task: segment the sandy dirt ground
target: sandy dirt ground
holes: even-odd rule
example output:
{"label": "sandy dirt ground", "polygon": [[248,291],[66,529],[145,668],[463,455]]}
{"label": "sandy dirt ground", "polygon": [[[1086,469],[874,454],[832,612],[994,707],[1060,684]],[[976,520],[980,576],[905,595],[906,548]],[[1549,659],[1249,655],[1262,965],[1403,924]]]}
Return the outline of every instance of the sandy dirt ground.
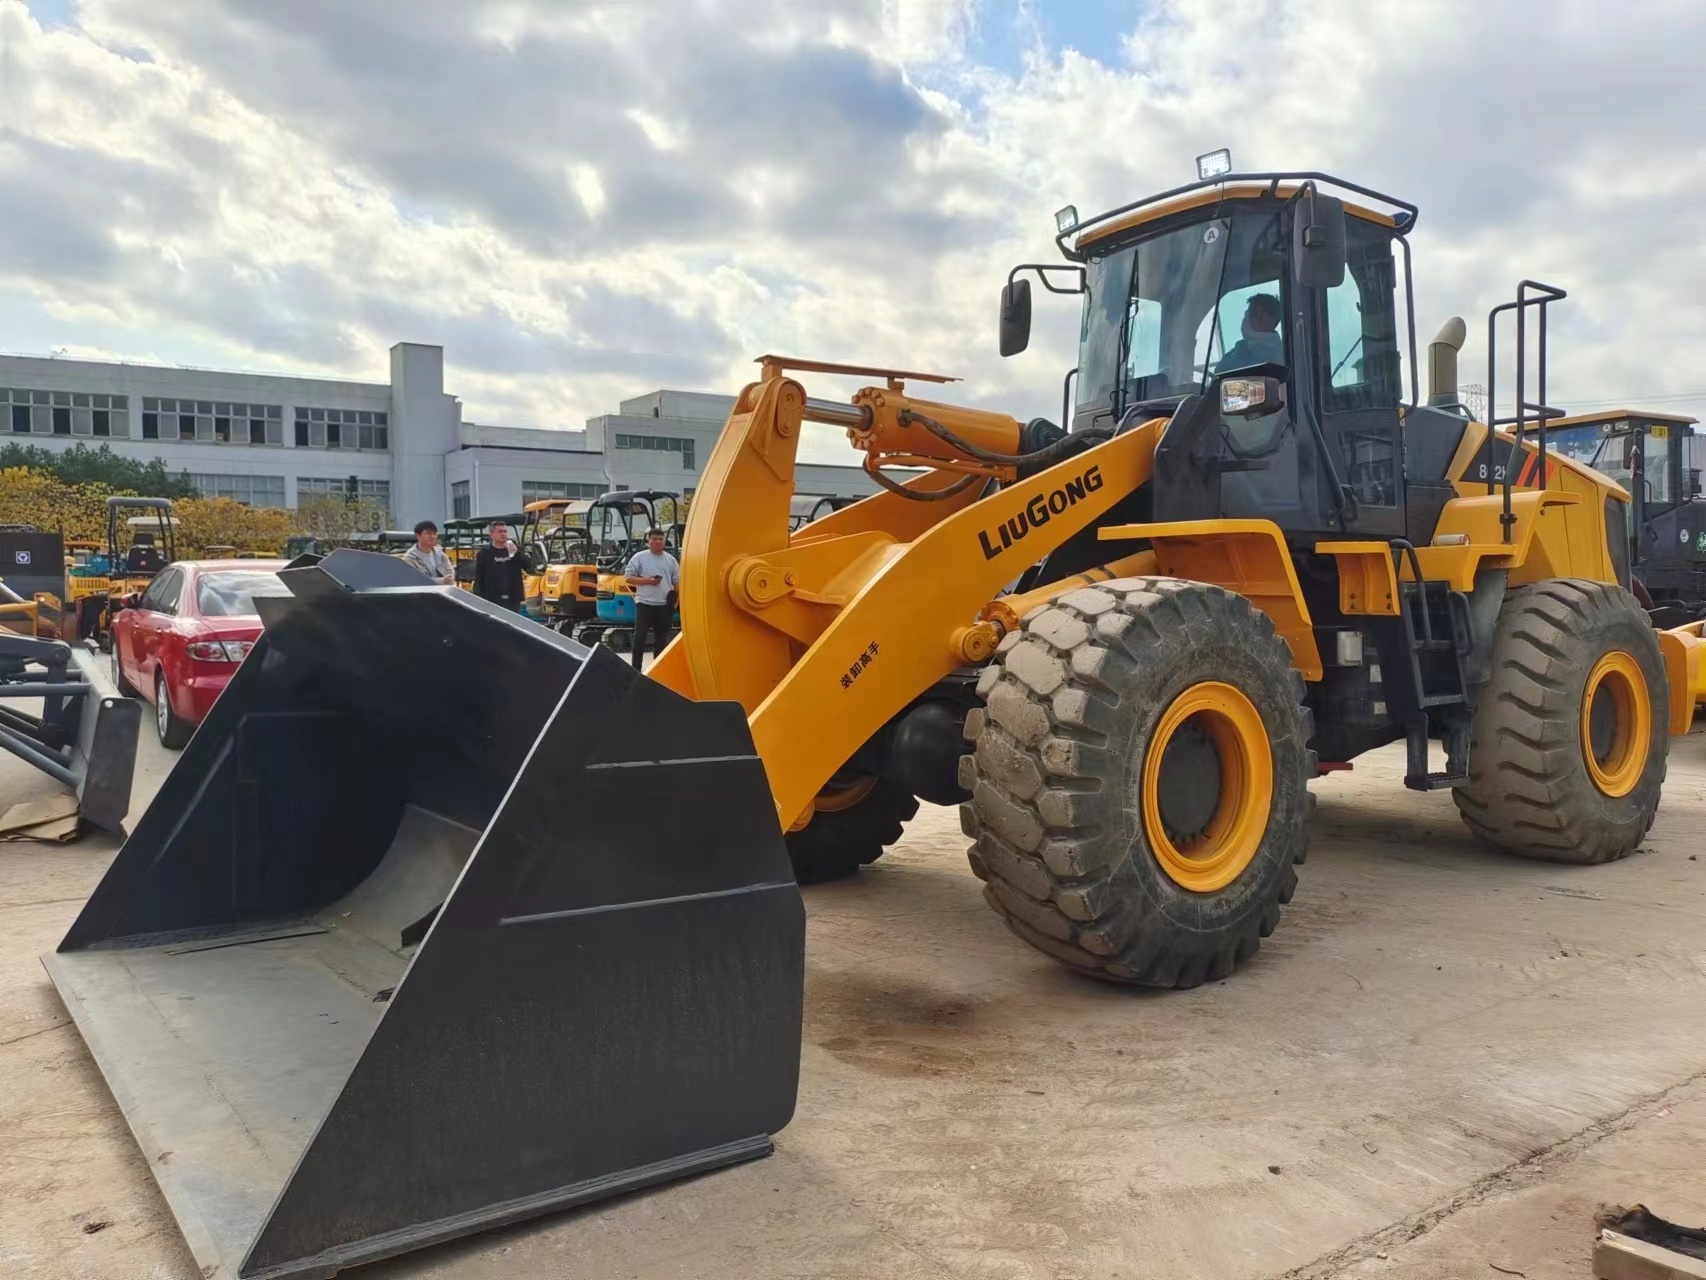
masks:
{"label": "sandy dirt ground", "polygon": [[[1053,1280],[1255,1280],[1265,1277],[1425,1280],[1586,1277],[1597,1206],[1641,1200],[1675,1221],[1706,1223],[1706,733],[1675,742],[1665,805],[1643,851],[1618,865],[1578,869],[1517,861],[1478,847],[1460,826],[1448,795],[1405,792],[1395,751],[1321,782],[1317,831],[1297,897],[1261,955],[1228,981],[1184,993],[1133,993],[1077,977],[1015,940],[982,902],[952,810],[926,809],[898,848],[856,881],[809,890],[807,1003],[799,1109],[770,1159],[384,1263],[357,1274],[376,1278],[681,1277]],[[114,1103],[40,966],[111,858],[112,843],[92,837],[75,846],[0,845],[0,1277],[194,1280],[199,1274]],[[51,786],[8,759],[0,762],[0,807]],[[170,764],[145,730],[137,793],[139,808]]]}

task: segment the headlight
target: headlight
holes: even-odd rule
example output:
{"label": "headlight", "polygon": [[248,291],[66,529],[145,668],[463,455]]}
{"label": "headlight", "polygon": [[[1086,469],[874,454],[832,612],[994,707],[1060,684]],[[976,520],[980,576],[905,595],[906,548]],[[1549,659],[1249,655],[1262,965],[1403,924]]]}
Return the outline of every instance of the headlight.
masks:
{"label": "headlight", "polygon": [[1221,411],[1226,414],[1243,415],[1265,403],[1267,387],[1262,379],[1229,379],[1221,383]]}

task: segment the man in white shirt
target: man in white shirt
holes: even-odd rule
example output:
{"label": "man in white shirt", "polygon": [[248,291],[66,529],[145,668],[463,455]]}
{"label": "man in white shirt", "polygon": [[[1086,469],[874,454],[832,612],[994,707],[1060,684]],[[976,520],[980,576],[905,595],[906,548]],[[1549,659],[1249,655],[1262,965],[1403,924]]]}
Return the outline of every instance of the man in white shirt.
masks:
{"label": "man in white shirt", "polygon": [[636,670],[643,670],[643,651],[648,630],[653,638],[653,658],[660,657],[671,636],[675,595],[680,585],[680,568],[675,558],[664,550],[665,536],[663,530],[655,528],[648,530],[646,548],[631,557],[626,567],[626,582],[635,590],[636,620],[631,649],[631,661]]}
{"label": "man in white shirt", "polygon": [[423,520],[415,526],[416,543],[403,554],[403,560],[434,582],[441,585],[454,585],[455,580],[453,567],[443,550],[437,546],[438,528],[431,520]]}

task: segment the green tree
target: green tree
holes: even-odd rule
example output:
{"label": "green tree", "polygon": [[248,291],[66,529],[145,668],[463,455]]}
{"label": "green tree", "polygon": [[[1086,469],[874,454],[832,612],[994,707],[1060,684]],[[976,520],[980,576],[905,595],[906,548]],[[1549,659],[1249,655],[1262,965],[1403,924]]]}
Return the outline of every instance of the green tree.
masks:
{"label": "green tree", "polygon": [[174,475],[160,459],[145,463],[116,454],[106,443],[94,449],[81,442],[63,451],[17,443],[0,445],[0,470],[22,467],[50,473],[69,486],[87,484],[114,490],[176,499],[197,497],[198,493],[187,473],[180,471]]}

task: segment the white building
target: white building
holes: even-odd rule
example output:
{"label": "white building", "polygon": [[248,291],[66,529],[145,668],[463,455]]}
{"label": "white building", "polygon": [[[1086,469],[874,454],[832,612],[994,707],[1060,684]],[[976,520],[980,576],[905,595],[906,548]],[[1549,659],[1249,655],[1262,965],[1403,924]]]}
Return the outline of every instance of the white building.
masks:
{"label": "white building", "polygon": [[[444,350],[432,345],[400,343],[391,349],[388,384],[0,354],[0,441],[56,447],[108,444],[114,452],[146,462],[159,457],[172,472],[187,472],[203,496],[224,496],[257,506],[294,507],[310,495],[355,493],[387,504],[394,524],[409,527],[418,519],[511,513],[545,497],[590,497],[618,489],[691,492],[734,401],[731,396],[662,390],[620,403],[617,413],[591,418],[582,430],[491,426],[462,421],[460,402],[444,390]],[[797,490],[814,495],[863,495],[876,490],[861,468],[804,464],[797,471]]]}

